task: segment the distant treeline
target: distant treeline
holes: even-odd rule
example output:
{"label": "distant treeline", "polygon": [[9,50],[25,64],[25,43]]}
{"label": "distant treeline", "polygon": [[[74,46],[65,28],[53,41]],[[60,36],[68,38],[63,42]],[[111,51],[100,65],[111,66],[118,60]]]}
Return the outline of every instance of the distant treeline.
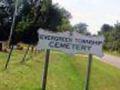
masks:
{"label": "distant treeline", "polygon": [[104,50],[110,51],[114,51],[120,53],[120,24],[118,21],[115,25],[114,23],[114,26],[112,26],[108,24],[104,24],[102,27],[100,32],[99,33],[100,36],[101,34],[104,35],[105,39]]}

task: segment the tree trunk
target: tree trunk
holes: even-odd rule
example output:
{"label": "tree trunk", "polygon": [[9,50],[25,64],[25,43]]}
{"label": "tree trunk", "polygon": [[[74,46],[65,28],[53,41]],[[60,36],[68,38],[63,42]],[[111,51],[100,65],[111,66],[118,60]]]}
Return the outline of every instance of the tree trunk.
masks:
{"label": "tree trunk", "polygon": [[30,46],[29,44],[27,48],[27,49],[21,62],[22,63],[24,63],[29,52]]}
{"label": "tree trunk", "polygon": [[0,51],[2,51],[2,43],[0,43]]}

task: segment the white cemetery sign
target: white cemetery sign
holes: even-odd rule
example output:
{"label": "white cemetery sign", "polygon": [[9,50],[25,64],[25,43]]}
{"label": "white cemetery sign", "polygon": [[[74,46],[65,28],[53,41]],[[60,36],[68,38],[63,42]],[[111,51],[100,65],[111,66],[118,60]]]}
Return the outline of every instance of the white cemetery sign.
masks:
{"label": "white cemetery sign", "polygon": [[51,32],[43,30],[44,29],[41,29],[38,31],[39,35],[39,41],[36,48],[39,50],[44,49],[52,49],[62,51],[69,54],[78,54],[76,53],[91,54],[96,55],[100,57],[104,56],[103,55],[102,51],[102,47],[104,42],[104,38],[103,36],[93,37],[95,36],[90,36],[82,35],[76,32],[74,32],[73,31],[72,36],[70,32],[56,33]]}

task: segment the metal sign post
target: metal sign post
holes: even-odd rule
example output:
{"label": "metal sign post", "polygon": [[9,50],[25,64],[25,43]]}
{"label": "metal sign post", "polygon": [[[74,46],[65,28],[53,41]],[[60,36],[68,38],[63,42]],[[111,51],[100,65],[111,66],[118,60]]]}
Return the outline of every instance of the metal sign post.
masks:
{"label": "metal sign post", "polygon": [[85,82],[85,86],[84,90],[89,90],[89,85],[91,72],[91,68],[93,56],[92,54],[89,54],[88,61],[87,70]]}
{"label": "metal sign post", "polygon": [[42,82],[42,90],[46,90],[47,78],[48,71],[49,61],[50,53],[50,49],[47,49],[46,54],[45,62],[43,71]]}
{"label": "metal sign post", "polygon": [[[103,44],[104,40],[104,37],[102,36],[94,37],[96,36],[90,36],[82,35],[76,32],[73,32],[72,36],[70,36],[70,33],[66,32],[58,33],[47,31],[43,29],[39,29],[38,31],[39,37],[38,35],[39,39],[37,46],[36,45],[37,50],[42,50],[40,49],[44,50],[48,49],[62,51],[69,54],[83,53],[86,54],[90,53],[89,56],[89,60],[87,69],[87,73],[85,83],[85,90],[88,90],[90,77],[91,68],[92,60],[92,55],[95,55],[101,57],[103,56],[102,49]],[[43,77],[42,84],[42,90],[45,90],[46,89],[47,73],[48,69],[49,59],[50,50],[47,50],[46,55],[46,59],[44,67]]]}

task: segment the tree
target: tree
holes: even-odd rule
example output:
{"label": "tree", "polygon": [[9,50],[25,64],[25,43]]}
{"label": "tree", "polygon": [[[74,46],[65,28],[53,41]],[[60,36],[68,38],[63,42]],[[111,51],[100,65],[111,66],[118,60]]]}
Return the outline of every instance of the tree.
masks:
{"label": "tree", "polygon": [[119,52],[120,54],[120,23],[118,21],[114,26],[114,30],[115,30],[114,34],[114,38],[115,46],[116,46],[114,50]]}
{"label": "tree", "polygon": [[112,26],[108,24],[104,24],[101,28],[101,31],[98,33],[104,33],[109,32],[114,28]]}
{"label": "tree", "polygon": [[[16,41],[18,41],[18,43],[21,39],[21,42],[29,44],[31,44],[35,45],[37,43],[38,39],[37,30],[40,28],[47,30],[48,30],[56,32],[61,31],[70,30],[71,27],[69,19],[70,19],[71,15],[70,13],[63,8],[59,8],[58,5],[58,4],[53,5],[51,0],[44,0],[38,3],[41,3],[38,5],[34,4],[36,3],[35,1],[33,5],[30,3],[28,3],[29,7],[31,8],[26,10],[27,14],[25,15],[23,15],[23,19],[22,20],[17,26],[16,31],[13,37],[14,37],[13,41],[17,43]],[[20,37],[18,37],[17,33],[20,34]],[[15,39],[19,38],[18,39],[18,40]],[[25,2],[27,2],[26,0]],[[23,11],[22,13],[24,13]]]}
{"label": "tree", "polygon": [[[8,2],[5,0],[1,0],[0,3],[0,41],[4,41],[8,40],[9,35],[10,31],[11,23],[11,18],[13,17],[10,16],[12,13],[10,6],[11,5],[9,5],[11,0],[8,1],[10,2]],[[0,47],[2,51],[2,43],[0,43],[1,44]]]}
{"label": "tree", "polygon": [[[52,0],[20,0],[19,2],[17,15],[16,17],[14,31],[12,37],[11,44],[17,44],[17,43],[22,41],[24,43],[28,43],[32,44],[32,40],[34,45],[37,41],[36,37],[37,35],[37,30],[40,28],[42,28],[46,30],[56,31],[54,32],[61,31],[70,30],[71,28],[70,22],[69,20],[71,16],[71,14],[63,8],[59,8],[58,4],[53,5],[52,2]],[[0,19],[1,23],[0,26],[1,28],[0,33],[1,31],[0,41],[3,41],[8,40],[9,35],[14,11],[15,0],[2,0],[1,2],[0,15]],[[32,38],[35,37],[35,39]],[[36,41],[34,41],[35,40],[36,38]],[[26,41],[27,40],[29,41]]]}
{"label": "tree", "polygon": [[83,34],[87,34],[88,32],[87,27],[89,26],[87,24],[83,23],[79,23],[75,25],[74,25],[73,29],[79,33]]}
{"label": "tree", "polygon": [[98,33],[104,35],[105,39],[104,49],[108,51],[112,51],[119,52],[120,54],[120,47],[119,49],[120,45],[120,38],[119,40],[120,36],[120,23],[118,22],[113,26],[112,26],[108,24],[104,24],[102,27],[100,32]]}
{"label": "tree", "polygon": [[[47,30],[56,32],[60,31],[69,30],[66,28],[70,27],[70,24],[68,15],[70,15],[70,13],[69,13],[64,9],[59,8],[57,4],[55,5],[52,4],[52,0],[23,0],[23,3],[20,4],[18,8],[18,13],[16,17],[16,21],[14,22],[16,22],[15,26],[14,30],[15,29],[13,33],[11,43],[12,47],[14,46],[12,45],[15,45],[20,42],[30,45],[36,45],[38,41],[38,34],[37,32],[39,29],[40,28]],[[11,49],[6,65],[5,69],[6,68],[7,68],[13,48]]]}

